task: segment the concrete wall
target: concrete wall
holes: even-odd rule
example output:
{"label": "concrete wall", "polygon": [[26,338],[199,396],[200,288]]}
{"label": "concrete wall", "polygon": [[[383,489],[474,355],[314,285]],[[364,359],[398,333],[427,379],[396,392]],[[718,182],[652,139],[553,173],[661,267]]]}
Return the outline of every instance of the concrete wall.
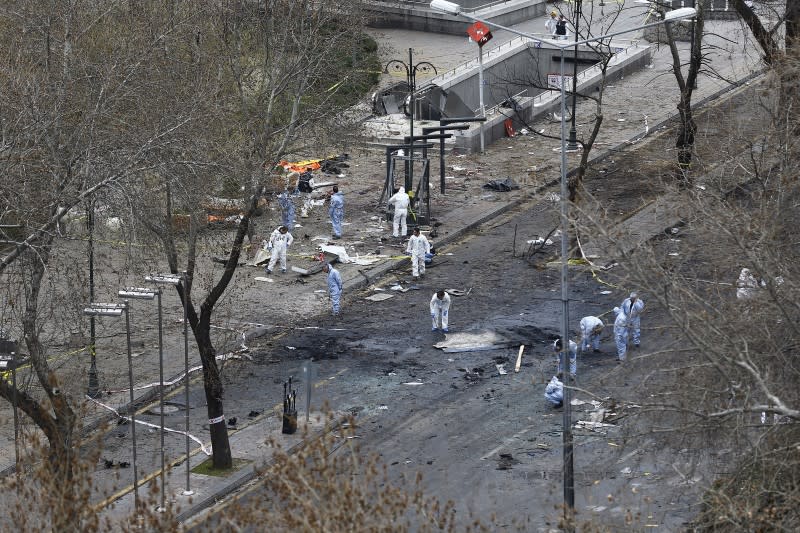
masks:
{"label": "concrete wall", "polygon": [[[456,35],[464,35],[468,24],[463,18],[431,11],[429,7],[429,2],[423,1],[418,2],[404,1],[372,1],[370,10],[374,17],[370,25],[377,27],[399,28],[436,33],[442,33]],[[478,5],[490,5],[470,12],[476,16],[486,19],[501,25],[513,25],[543,15],[547,9],[546,0],[505,0],[490,2],[483,0],[475,0],[471,3]],[[465,2],[459,2],[468,10]]]}
{"label": "concrete wall", "polygon": [[730,20],[740,18],[733,6],[733,0],[662,0],[663,4],[670,9],[678,9],[684,7],[694,7],[698,5],[702,6],[704,17],[707,20]]}
{"label": "concrete wall", "polygon": [[[506,136],[504,123],[507,118],[512,118],[515,130],[519,130],[525,125],[554,112],[560,113],[560,91],[556,90],[539,91],[536,96],[523,98],[519,101],[521,121],[510,109],[499,109],[494,113],[487,115],[487,122],[483,125],[485,146],[497,140]],[[644,43],[631,47],[615,56],[609,65],[606,75],[606,82],[613,82],[651,63],[652,48]],[[468,130],[461,132],[454,132],[455,150],[462,152],[474,152],[480,150],[480,127],[476,125]],[[599,69],[591,68],[582,70],[578,77],[578,93],[591,91],[599,85],[602,78]],[[560,57],[558,50],[543,48],[539,52],[546,57],[539,61],[545,71],[558,72]]]}
{"label": "concrete wall", "polygon": [[[484,104],[486,108],[491,108],[522,92],[524,97],[533,97],[546,90],[548,74],[558,74],[560,66],[560,54],[558,50],[530,46],[522,40],[517,40],[515,46],[507,48],[503,53],[494,55],[484,59]],[[431,81],[447,92],[454,92],[471,109],[475,111],[479,109],[480,98],[477,67],[467,72],[463,72],[443,80],[435,79]],[[578,73],[597,62],[597,54],[588,49],[579,50]],[[565,65],[566,74],[571,74],[573,70],[572,53],[569,51]]]}

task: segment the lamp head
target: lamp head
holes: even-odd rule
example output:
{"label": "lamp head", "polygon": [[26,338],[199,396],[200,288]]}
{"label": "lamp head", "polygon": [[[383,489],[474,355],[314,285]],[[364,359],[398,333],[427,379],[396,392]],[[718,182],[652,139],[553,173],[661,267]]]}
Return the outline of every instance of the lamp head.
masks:
{"label": "lamp head", "polygon": [[667,11],[664,16],[665,21],[671,20],[690,19],[695,17],[698,11],[694,8],[688,7],[683,8],[676,9],[669,11]]}
{"label": "lamp head", "polygon": [[430,7],[432,10],[442,12],[448,14],[455,15],[459,15],[462,9],[460,5],[456,3],[445,0],[432,0],[430,3]]}

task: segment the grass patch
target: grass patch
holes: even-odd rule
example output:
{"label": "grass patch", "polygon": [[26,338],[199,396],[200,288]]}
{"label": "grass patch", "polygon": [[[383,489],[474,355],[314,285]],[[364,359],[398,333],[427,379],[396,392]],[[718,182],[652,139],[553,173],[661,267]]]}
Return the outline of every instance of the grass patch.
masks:
{"label": "grass patch", "polygon": [[231,468],[223,469],[214,468],[213,463],[213,458],[209,458],[191,469],[192,472],[197,474],[221,477],[226,476],[253,462],[251,460],[234,458],[232,461],[233,464]]}

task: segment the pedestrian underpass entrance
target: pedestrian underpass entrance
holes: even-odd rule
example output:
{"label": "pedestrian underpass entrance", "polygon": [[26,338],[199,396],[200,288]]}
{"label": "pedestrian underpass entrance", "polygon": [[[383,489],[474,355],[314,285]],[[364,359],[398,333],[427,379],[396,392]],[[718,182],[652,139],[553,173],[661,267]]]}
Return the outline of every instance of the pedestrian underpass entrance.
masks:
{"label": "pedestrian underpass entrance", "polygon": [[[484,140],[486,145],[506,136],[509,129],[518,131],[537,119],[557,111],[560,107],[561,51],[544,34],[541,39],[518,37],[483,51],[483,96],[486,118],[483,128]],[[479,62],[477,58],[432,78],[415,92],[414,118],[416,127],[423,128],[438,124],[440,119],[452,117],[480,117]],[[578,95],[595,91],[603,80],[603,73],[598,63],[602,57],[611,55],[605,74],[605,84],[614,81],[651,63],[652,49],[648,41],[613,39],[600,46],[579,45],[577,55],[571,49],[564,52],[564,78],[567,91],[571,93],[572,72],[577,72],[576,86]],[[402,112],[368,119],[365,123],[366,134],[375,142],[386,145],[399,145],[408,119]],[[469,129],[456,133],[446,142],[460,151],[471,152],[479,150],[481,126],[474,122]]]}

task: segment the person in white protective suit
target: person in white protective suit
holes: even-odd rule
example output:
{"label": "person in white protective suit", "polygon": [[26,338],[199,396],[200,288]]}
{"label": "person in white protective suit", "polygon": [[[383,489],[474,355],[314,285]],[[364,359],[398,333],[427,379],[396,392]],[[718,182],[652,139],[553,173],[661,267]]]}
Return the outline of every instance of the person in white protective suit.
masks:
{"label": "person in white protective suit", "polygon": [[393,237],[405,237],[407,234],[407,221],[408,209],[410,202],[410,198],[406,192],[404,187],[400,187],[397,193],[389,198],[388,203],[394,205],[393,226]]}
{"label": "person in white protective suit", "polygon": [[550,381],[546,386],[544,395],[546,400],[552,404],[556,408],[563,406],[563,382],[561,381],[562,375],[558,374],[557,376],[553,376]]}
{"label": "person in white protective suit", "polygon": [[625,299],[620,306],[623,312],[628,318],[628,330],[629,334],[632,332],[634,349],[640,347],[640,337],[641,331],[640,329],[641,317],[645,304],[643,300],[639,298],[637,292],[631,292],[629,298]]}
{"label": "person in white protective suit", "polygon": [[432,331],[437,331],[439,327],[439,322],[441,322],[441,328],[444,333],[449,333],[449,310],[451,302],[450,295],[443,290],[438,290],[432,297],[430,303],[430,311],[432,322]]}
{"label": "person in white protective suit", "polygon": [[748,268],[742,268],[736,284],[737,288],[736,295],[737,299],[744,300],[750,299],[757,295],[759,288],[759,283],[755,276],[751,272]]}
{"label": "person in white protective suit", "polygon": [[600,352],[600,343],[602,331],[605,325],[600,318],[593,316],[587,316],[582,318],[579,324],[581,335],[581,351],[583,352],[588,351],[589,347],[592,346],[594,352]]}
{"label": "person in white protective suit", "polygon": [[[569,365],[571,377],[575,378],[577,367],[577,344],[571,340],[569,342]],[[560,337],[553,342],[553,351],[555,352],[558,359],[558,368],[557,373],[562,374],[563,373],[561,353],[562,349],[562,341]]]}
{"label": "person in white protective suit", "polygon": [[414,228],[413,236],[408,240],[407,251],[411,256],[412,266],[412,275],[415,280],[425,273],[425,260],[426,254],[430,253],[431,249],[430,244],[426,237],[420,233],[419,228]]}
{"label": "person in white protective suit", "polygon": [[267,250],[271,250],[271,257],[268,265],[265,269],[267,274],[271,274],[276,263],[280,260],[280,264],[282,273],[286,273],[286,263],[287,249],[293,242],[293,237],[286,226],[281,226],[273,231],[267,244]]}
{"label": "person in white protective suit", "polygon": [[626,356],[628,337],[628,317],[619,307],[615,307],[614,310],[616,317],[614,324],[614,336],[617,349],[618,358],[618,362],[622,362],[626,360]]}

